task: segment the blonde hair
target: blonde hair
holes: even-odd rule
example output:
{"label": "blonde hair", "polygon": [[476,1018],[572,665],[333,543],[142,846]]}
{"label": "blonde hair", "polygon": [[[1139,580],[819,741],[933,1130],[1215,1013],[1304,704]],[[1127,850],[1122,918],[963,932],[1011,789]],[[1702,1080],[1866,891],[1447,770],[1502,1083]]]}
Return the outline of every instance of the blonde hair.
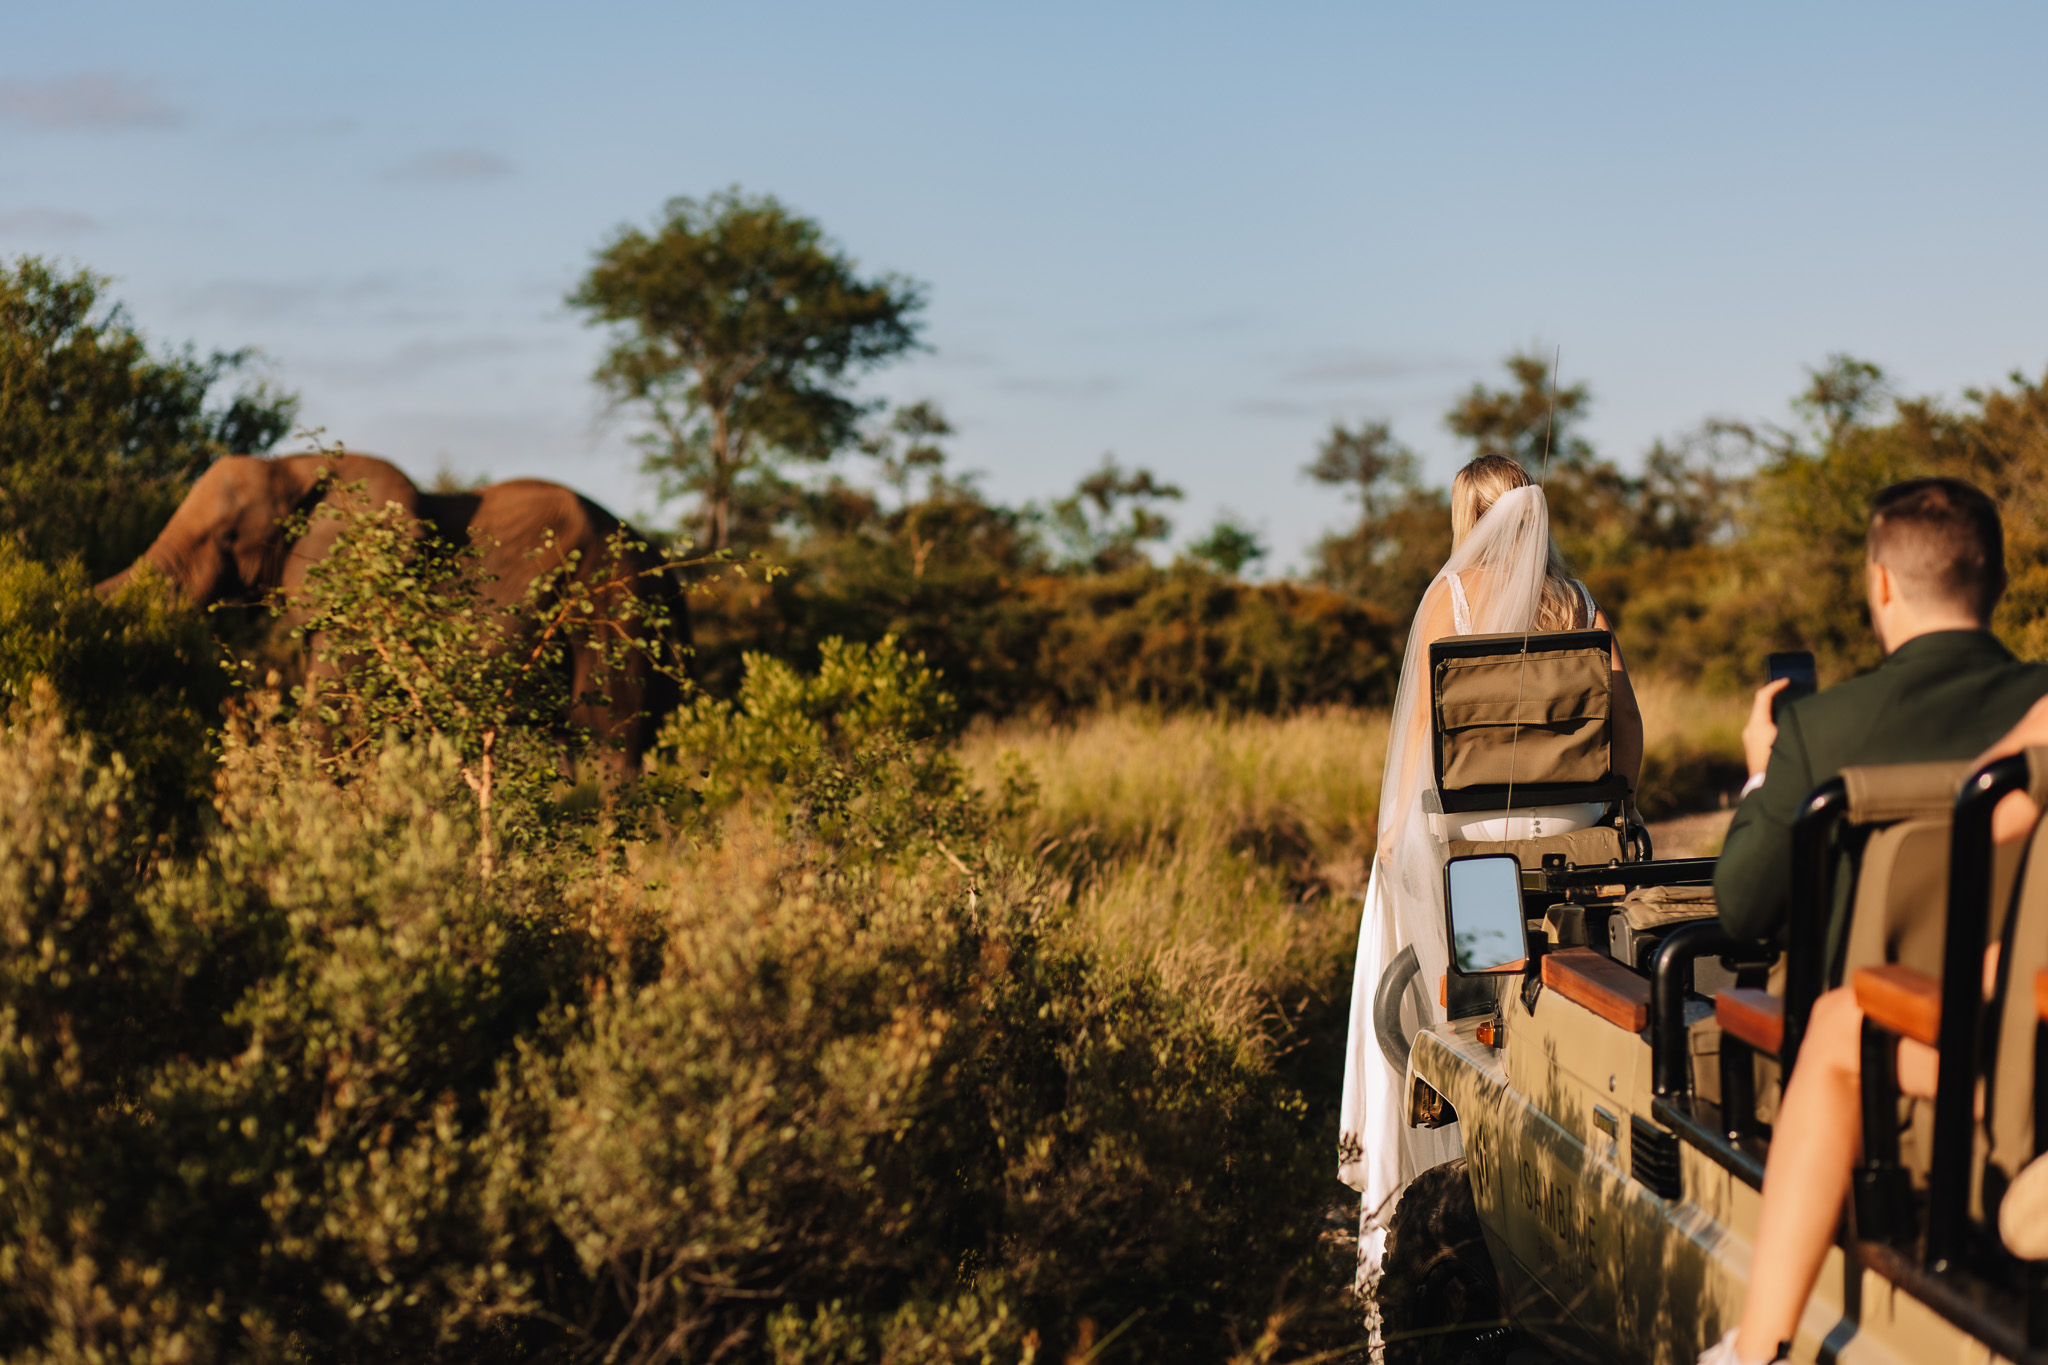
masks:
{"label": "blonde hair", "polygon": [[[1494,453],[1479,456],[1457,472],[1452,482],[1451,499],[1453,549],[1462,544],[1480,520],[1503,494],[1532,483],[1520,461]],[[1552,537],[1548,543],[1546,577],[1535,624],[1540,631],[1589,628],[1593,623],[1585,609],[1585,599],[1576,584],[1567,562]]]}

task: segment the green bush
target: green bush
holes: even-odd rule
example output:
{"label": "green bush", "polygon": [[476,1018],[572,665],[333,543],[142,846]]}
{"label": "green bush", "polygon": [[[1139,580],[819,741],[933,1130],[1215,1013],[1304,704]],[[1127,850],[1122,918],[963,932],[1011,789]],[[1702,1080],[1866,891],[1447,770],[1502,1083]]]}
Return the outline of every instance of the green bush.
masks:
{"label": "green bush", "polygon": [[1272,714],[1323,704],[1385,704],[1397,678],[1404,623],[1353,595],[1292,583],[1250,584],[1190,562],[1163,569],[1144,565],[1108,574],[997,574],[837,576],[821,574],[801,561],[777,584],[728,593],[693,609],[705,686],[716,695],[733,696],[745,671],[742,655],[762,652],[806,669],[817,665],[823,640],[835,637],[872,642],[891,636],[928,661],[968,717],[1038,712],[1069,714],[1104,704],[1134,701],[1174,709],[1213,709]]}
{"label": "green bush", "polygon": [[102,745],[120,753],[133,777],[135,796],[160,824],[186,822],[194,806],[203,806],[212,781],[213,748],[210,736],[230,687],[225,657],[201,614],[178,602],[166,583],[144,574],[109,601],[98,598],[76,562],[51,569],[0,540],[0,700],[10,714],[20,709],[40,682],[49,688],[56,711],[74,728],[98,737]]}
{"label": "green bush", "polygon": [[219,455],[266,451],[290,431],[298,400],[257,381],[226,391],[254,358],[253,351],[215,352],[203,359],[190,347],[154,355],[121,306],[105,298],[108,280],[89,271],[69,272],[39,257],[23,256],[0,264],[0,535],[50,564],[81,556],[93,578],[105,577],[133,562],[173,512],[192,481]]}
{"label": "green bush", "polygon": [[800,830],[874,853],[895,854],[952,842],[970,850],[986,823],[956,758],[942,742],[957,726],[957,705],[920,656],[906,655],[891,636],[872,646],[827,639],[821,646],[819,671],[806,678],[782,660],[750,653],[736,703],[700,696],[669,719],[659,743],[704,810],[727,810],[749,792],[766,794]]}
{"label": "green bush", "polygon": [[[688,833],[622,843],[575,823],[509,851],[489,880],[476,868],[477,812],[448,741],[388,739],[345,772],[294,727],[258,712],[229,730],[212,827],[190,857],[137,858],[134,779],[46,712],[25,712],[0,741],[0,1351],[36,1360],[1053,1360],[1117,1327],[1124,1360],[1223,1360],[1267,1333],[1276,1306],[1301,1345],[1342,1340],[1342,1303],[1323,1267],[1324,1144],[1254,1018],[1142,960],[1107,959],[1067,921],[1064,886],[984,843],[936,852],[931,829],[963,837],[990,816],[942,749],[949,709],[929,674],[897,649],[835,646],[815,679],[764,662],[742,708],[701,708],[673,728],[730,787],[691,812]],[[790,838],[791,790],[838,782],[860,810],[954,811],[955,826],[811,821]]]}

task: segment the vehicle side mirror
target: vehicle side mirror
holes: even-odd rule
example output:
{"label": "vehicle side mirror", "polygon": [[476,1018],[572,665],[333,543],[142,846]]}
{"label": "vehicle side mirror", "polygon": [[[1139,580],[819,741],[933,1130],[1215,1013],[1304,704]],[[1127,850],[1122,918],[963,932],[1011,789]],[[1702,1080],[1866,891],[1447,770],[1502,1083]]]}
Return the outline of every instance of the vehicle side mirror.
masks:
{"label": "vehicle side mirror", "polygon": [[1521,892],[1521,865],[1513,853],[1454,857],[1446,865],[1446,900],[1451,971],[1459,975],[1504,974],[1524,970],[1528,955],[1526,924]]}

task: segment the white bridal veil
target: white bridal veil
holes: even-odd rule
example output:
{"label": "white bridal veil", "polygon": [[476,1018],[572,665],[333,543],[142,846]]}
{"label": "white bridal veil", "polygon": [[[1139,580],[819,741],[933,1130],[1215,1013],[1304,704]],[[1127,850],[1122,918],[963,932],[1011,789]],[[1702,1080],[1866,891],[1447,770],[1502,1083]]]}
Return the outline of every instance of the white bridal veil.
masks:
{"label": "white bridal veil", "polygon": [[1547,504],[1541,489],[1530,485],[1503,493],[1451,555],[1426,592],[1411,625],[1390,727],[1378,818],[1377,850],[1364,904],[1351,1004],[1340,1120],[1339,1178],[1362,1194],[1361,1275],[1375,1273],[1398,1189],[1422,1171],[1461,1154],[1457,1126],[1431,1130],[1408,1127],[1405,1058],[1396,1066],[1397,1039],[1443,1019],[1435,988],[1448,963],[1442,880],[1446,856],[1433,770],[1428,645],[1448,635],[1533,631],[1545,584],[1550,544]]}

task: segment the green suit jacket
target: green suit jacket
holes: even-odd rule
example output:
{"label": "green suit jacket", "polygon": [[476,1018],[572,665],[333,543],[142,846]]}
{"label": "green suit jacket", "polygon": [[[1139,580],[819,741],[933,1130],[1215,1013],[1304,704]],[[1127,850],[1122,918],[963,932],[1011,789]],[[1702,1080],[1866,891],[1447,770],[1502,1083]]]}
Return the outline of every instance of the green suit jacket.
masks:
{"label": "green suit jacket", "polygon": [[1773,938],[1783,931],[1790,911],[1791,829],[1811,790],[1851,765],[1970,759],[2008,731],[2034,702],[2048,692],[2048,666],[2019,662],[1989,631],[1939,631],[1910,639],[1876,669],[1782,708],[1764,783],[1740,803],[1716,866],[1715,888],[1721,923],[1730,934],[1745,939]]}

